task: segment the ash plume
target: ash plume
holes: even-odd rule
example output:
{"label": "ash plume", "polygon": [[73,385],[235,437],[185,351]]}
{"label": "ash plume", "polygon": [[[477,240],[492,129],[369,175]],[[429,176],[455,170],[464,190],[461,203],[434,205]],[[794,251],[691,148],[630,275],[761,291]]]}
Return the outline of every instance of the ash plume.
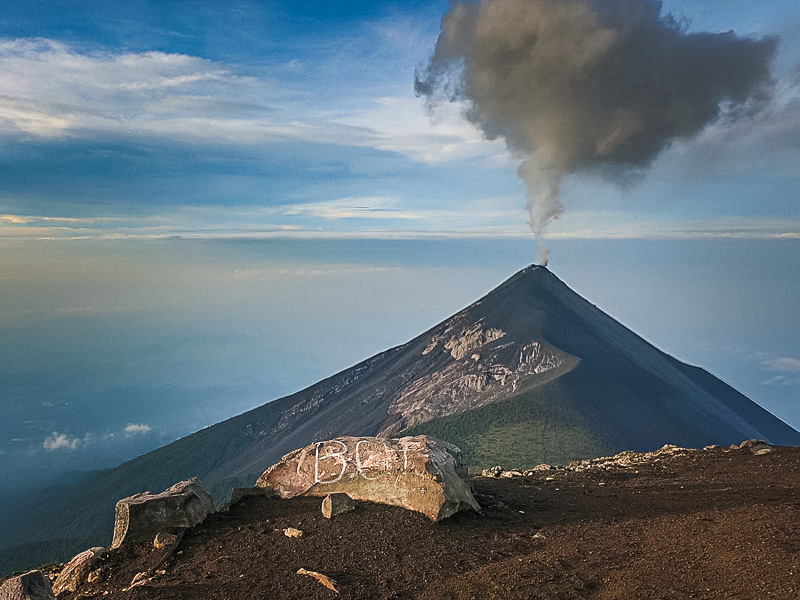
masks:
{"label": "ash plume", "polygon": [[685,26],[669,14],[662,15],[660,0],[485,0],[477,3],[453,1],[443,20],[436,47],[426,68],[415,75],[415,89],[433,110],[439,101],[465,101],[465,117],[491,139],[502,137],[521,163],[517,174],[526,182],[531,228],[539,240],[542,264],[547,258],[542,238],[549,223],[563,212],[559,190],[565,175],[585,172],[619,183],[647,167],[674,139],[691,137],[724,112],[731,117],[758,110],[771,97],[770,63],[778,41],[774,38],[754,39],[738,37],[733,33],[688,33]]}

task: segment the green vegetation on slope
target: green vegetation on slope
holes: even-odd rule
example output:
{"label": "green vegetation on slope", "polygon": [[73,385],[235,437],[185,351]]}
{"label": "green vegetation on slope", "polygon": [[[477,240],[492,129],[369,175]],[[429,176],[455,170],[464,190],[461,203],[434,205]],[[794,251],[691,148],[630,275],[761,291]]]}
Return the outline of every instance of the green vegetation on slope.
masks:
{"label": "green vegetation on slope", "polygon": [[506,468],[529,468],[541,463],[564,464],[574,460],[584,459],[612,453],[612,448],[594,435],[581,417],[570,410],[568,401],[562,393],[556,380],[545,384],[520,390],[514,397],[459,414],[432,420],[405,430],[399,435],[428,435],[453,443],[462,450],[464,461],[471,470],[484,468],[499,464]]}

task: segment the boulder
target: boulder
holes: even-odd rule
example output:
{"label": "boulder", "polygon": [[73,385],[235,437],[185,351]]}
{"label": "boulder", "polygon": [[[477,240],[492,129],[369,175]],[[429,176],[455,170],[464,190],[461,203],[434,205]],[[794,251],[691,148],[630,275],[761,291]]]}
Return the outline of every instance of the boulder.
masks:
{"label": "boulder", "polygon": [[33,570],[24,574],[10,578],[0,585],[0,600],[55,600],[55,596],[52,590],[50,582],[44,574],[38,570]]}
{"label": "boulder", "polygon": [[322,513],[324,517],[330,519],[340,514],[351,511],[355,508],[355,504],[351,498],[346,494],[342,493],[334,493],[326,496],[322,503]]}
{"label": "boulder", "polygon": [[276,498],[281,496],[274,490],[270,489],[255,487],[248,487],[244,488],[233,488],[230,499],[223,509],[229,510],[243,501],[248,498],[256,497],[267,498]]}
{"label": "boulder", "polygon": [[416,436],[396,439],[369,437],[341,437],[312,444],[285,455],[280,462],[266,470],[255,486],[277,490],[284,499],[300,495],[323,497],[333,493],[344,493],[353,499],[399,506],[422,513],[436,521],[442,520],[463,509],[481,510],[471,493],[466,467],[461,462],[459,449],[455,446],[428,436]]}
{"label": "boulder", "polygon": [[159,494],[142,493],[120,500],[116,505],[116,518],[111,548],[116,549],[124,543],[140,541],[152,541],[156,533],[175,528],[189,528],[203,521],[207,515],[215,512],[213,501],[210,495],[193,478],[178,483]]}
{"label": "boulder", "polygon": [[80,584],[88,580],[89,574],[97,568],[97,564],[104,558],[107,552],[105,548],[99,547],[95,547],[78,554],[73,557],[61,571],[53,584],[53,593],[57,595],[63,592],[75,592]]}

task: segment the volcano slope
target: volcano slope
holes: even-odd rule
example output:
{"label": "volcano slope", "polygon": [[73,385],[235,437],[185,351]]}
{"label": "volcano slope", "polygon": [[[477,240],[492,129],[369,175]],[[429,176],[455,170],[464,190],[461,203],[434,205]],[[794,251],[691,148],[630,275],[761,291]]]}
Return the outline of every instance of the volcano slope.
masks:
{"label": "volcano slope", "polygon": [[264,470],[288,452],[313,442],[341,436],[404,435],[429,434],[460,446],[466,463],[475,468],[498,464],[523,468],[545,462],[556,464],[628,450],[652,450],[668,443],[689,447],[733,443],[753,437],[784,445],[800,445],[800,434],[743,395],[705,371],[680,362],[663,353],[575,293],[546,268],[533,265],[521,271],[481,299],[411,341],[377,355],[293,395],[269,403],[83,481],[80,485],[41,495],[0,525],[0,538],[7,550],[0,550],[0,572],[59,558],[91,545],[107,545],[115,500],[146,490],[159,491],[187,477],[200,477],[221,505],[232,486],[250,485]]}
{"label": "volcano slope", "polygon": [[[98,566],[99,578],[58,600],[98,599],[122,597],[133,600],[251,600],[255,598],[294,599],[556,599],[635,600],[658,599],[794,599],[800,597],[800,448],[777,447],[765,454],[754,454],[755,447],[731,449],[686,450],[674,448],[637,457],[628,453],[619,458],[510,478],[475,477],[472,482],[483,512],[460,513],[440,523],[397,507],[358,502],[355,510],[328,520],[321,515],[319,498],[270,499],[252,496],[189,531],[164,562],[165,551],[148,544],[114,551]],[[316,571],[336,580],[338,595],[297,570]],[[137,574],[152,569],[152,577],[126,591]],[[282,531],[290,526],[304,531],[302,537],[289,538]]]}

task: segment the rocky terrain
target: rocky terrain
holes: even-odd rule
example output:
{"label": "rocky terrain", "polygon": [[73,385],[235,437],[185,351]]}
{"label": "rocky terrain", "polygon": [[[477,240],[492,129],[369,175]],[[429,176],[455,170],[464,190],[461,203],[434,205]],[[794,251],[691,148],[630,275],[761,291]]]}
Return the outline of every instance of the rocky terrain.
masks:
{"label": "rocky terrain", "polygon": [[114,598],[160,600],[165,599],[343,598],[384,599],[554,598],[631,599],[795,599],[800,597],[800,447],[772,447],[753,441],[734,447],[689,450],[671,446],[649,453],[625,452],[612,457],[576,462],[564,467],[541,465],[522,473],[494,467],[471,481],[482,511],[464,511],[437,523],[420,514],[396,507],[358,501],[355,509],[328,520],[321,515],[320,498],[250,496],[187,531],[176,543],[157,548],[151,543],[130,545],[108,553],[77,591],[60,593],[59,600]]}

